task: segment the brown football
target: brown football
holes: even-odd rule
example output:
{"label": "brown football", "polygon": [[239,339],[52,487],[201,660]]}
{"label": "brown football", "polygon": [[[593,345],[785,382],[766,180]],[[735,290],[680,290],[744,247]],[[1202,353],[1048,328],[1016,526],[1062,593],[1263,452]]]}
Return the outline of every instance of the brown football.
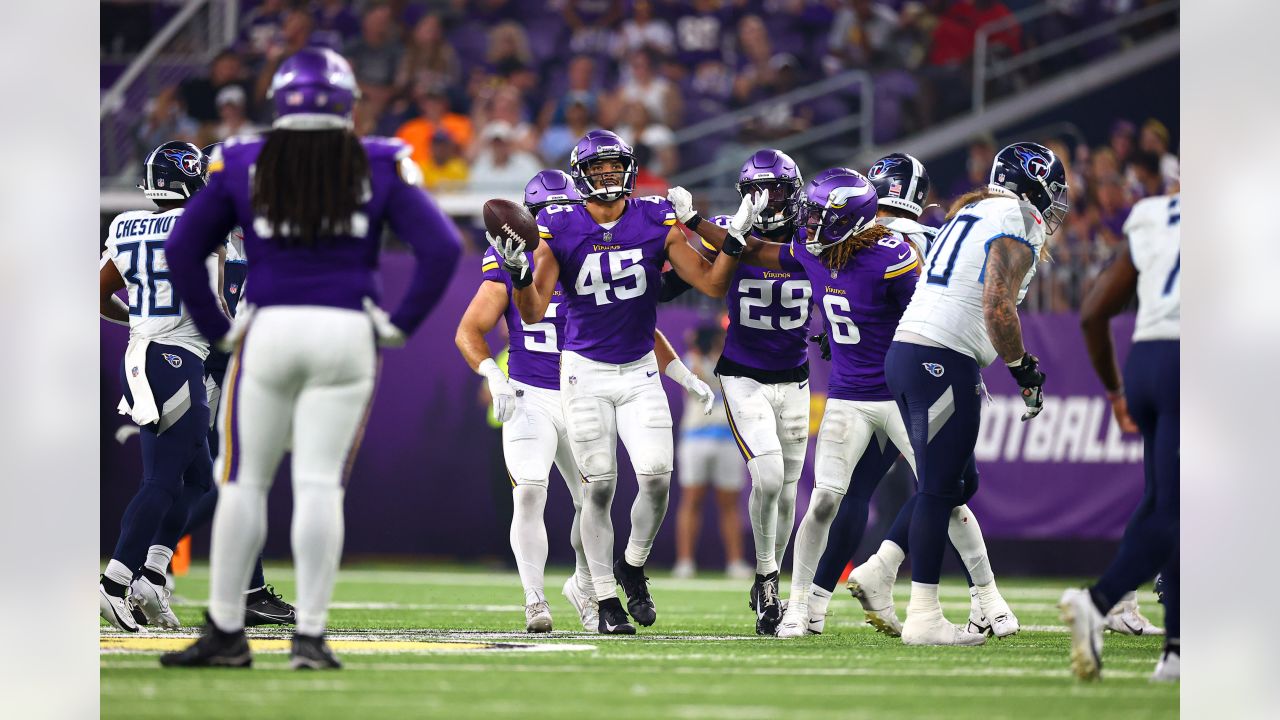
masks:
{"label": "brown football", "polygon": [[522,204],[503,199],[491,199],[484,204],[482,214],[484,224],[488,233],[496,237],[513,238],[525,241],[525,251],[532,251],[539,245],[539,236],[535,219]]}

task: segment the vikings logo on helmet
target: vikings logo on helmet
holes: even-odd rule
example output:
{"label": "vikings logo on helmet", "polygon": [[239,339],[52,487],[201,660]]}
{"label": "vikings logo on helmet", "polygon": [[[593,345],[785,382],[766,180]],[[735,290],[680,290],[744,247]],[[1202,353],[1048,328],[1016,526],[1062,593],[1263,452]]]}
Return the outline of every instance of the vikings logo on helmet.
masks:
{"label": "vikings logo on helmet", "polygon": [[167,149],[162,151],[163,156],[171,161],[186,175],[195,177],[200,175],[202,170],[201,165],[200,156],[192,151],[183,149]]}
{"label": "vikings logo on helmet", "polygon": [[1052,161],[1038,153],[1020,146],[1014,146],[1013,150],[1018,157],[1024,170],[1026,171],[1029,177],[1038,180],[1043,180],[1048,176]]}
{"label": "vikings logo on helmet", "polygon": [[876,162],[869,170],[868,177],[874,179],[884,176],[889,170],[905,161],[905,158],[886,157]]}

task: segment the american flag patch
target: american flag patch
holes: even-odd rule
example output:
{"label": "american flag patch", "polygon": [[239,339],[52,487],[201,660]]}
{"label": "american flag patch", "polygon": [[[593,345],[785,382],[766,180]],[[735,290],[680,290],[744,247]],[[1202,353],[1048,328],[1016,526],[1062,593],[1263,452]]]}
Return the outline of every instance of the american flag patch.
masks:
{"label": "american flag patch", "polygon": [[893,197],[901,197],[902,187],[901,181],[895,178],[891,182],[889,189],[889,195]]}

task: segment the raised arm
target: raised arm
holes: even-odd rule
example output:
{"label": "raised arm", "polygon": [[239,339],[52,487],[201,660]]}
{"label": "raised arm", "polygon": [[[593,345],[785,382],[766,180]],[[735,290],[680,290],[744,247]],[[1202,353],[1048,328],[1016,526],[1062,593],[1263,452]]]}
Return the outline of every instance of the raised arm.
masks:
{"label": "raised arm", "polygon": [[[504,268],[512,272],[513,284],[512,298],[523,321],[530,324],[542,321],[553,294],[556,280],[559,274],[558,261],[546,243],[542,241],[533,253],[535,269],[530,280],[520,278],[504,261]],[[523,242],[518,249],[519,257],[524,258]],[[500,257],[506,257],[503,250],[494,245]],[[524,273],[528,275],[527,262]]]}
{"label": "raised arm", "polygon": [[404,156],[397,163],[398,177],[392,180],[392,190],[388,202],[388,220],[391,227],[402,240],[412,248],[416,260],[413,280],[399,306],[390,316],[391,322],[407,336],[413,333],[444,294],[461,254],[461,236],[454,224],[420,186],[420,173],[408,158],[407,147]]}
{"label": "raised arm", "polygon": [[1136,291],[1138,274],[1126,244],[1118,253],[1114,261],[1102,271],[1081,304],[1081,324],[1085,342],[1094,369],[1105,388],[1115,416],[1123,431],[1132,433],[1139,431],[1128,411],[1114,349],[1109,320],[1124,309]]}
{"label": "raised arm", "polygon": [[986,264],[983,288],[984,318],[989,337],[998,354],[1005,362],[1019,387],[1028,411],[1021,417],[1024,422],[1039,414],[1043,407],[1042,387],[1045,377],[1038,367],[1038,359],[1025,351],[1017,309],[1017,298],[1022,280],[1035,260],[1031,247],[1020,239],[1009,236],[998,236],[991,242]]}
{"label": "raised arm", "polygon": [[682,230],[673,225],[666,239],[666,250],[668,259],[680,278],[708,296],[717,298],[724,297],[728,290],[738,263],[738,257],[722,251],[713,263],[709,263],[693,248],[689,245]]}

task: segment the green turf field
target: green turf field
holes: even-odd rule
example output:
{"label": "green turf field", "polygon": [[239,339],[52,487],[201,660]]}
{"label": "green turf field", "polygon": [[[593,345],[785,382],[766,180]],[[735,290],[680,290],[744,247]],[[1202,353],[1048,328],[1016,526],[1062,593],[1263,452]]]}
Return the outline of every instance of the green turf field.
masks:
{"label": "green turf field", "polygon": [[[860,607],[840,588],[824,635],[788,641],[756,637],[747,603],[748,584],[711,577],[678,582],[659,574],[651,584],[659,614],[658,624],[629,639],[586,634],[558,589],[568,571],[548,572],[549,596],[558,631],[547,637],[523,634],[522,594],[516,574],[439,566],[353,566],[341,571],[331,618],[330,641],[345,640],[355,649],[337,650],[347,667],[335,673],[292,672],[282,651],[257,652],[252,670],[169,670],[158,667],[157,652],[113,649],[122,642],[163,642],[181,633],[153,631],[142,641],[102,627],[101,716],[112,718],[363,718],[646,718],[772,719],[802,708],[826,717],[871,718],[1167,718],[1177,716],[1178,688],[1148,683],[1162,639],[1107,635],[1103,682],[1089,685],[1076,682],[1067,671],[1067,637],[1054,608],[1064,581],[1002,579],[1001,588],[1025,628],[1018,636],[977,648],[908,648],[862,624]],[[207,569],[199,566],[179,582],[175,609],[184,623],[199,623],[207,589]],[[945,578],[942,602],[953,622],[967,617],[968,593],[959,581]],[[266,575],[289,600],[294,596],[289,568],[272,567]],[[1162,613],[1149,593],[1141,597],[1145,612],[1159,623]],[[253,638],[288,638],[287,631],[250,631]],[[907,583],[899,582],[899,613],[905,610]]]}

